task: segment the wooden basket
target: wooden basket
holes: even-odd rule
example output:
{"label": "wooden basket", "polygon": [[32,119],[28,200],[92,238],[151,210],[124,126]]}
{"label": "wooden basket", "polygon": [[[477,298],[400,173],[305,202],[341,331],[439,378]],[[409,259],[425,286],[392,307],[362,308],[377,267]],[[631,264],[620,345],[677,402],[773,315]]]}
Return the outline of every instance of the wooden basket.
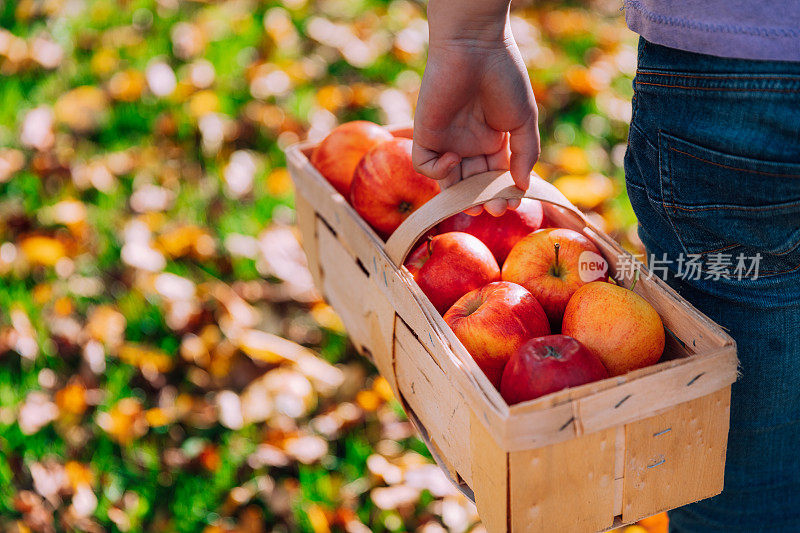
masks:
{"label": "wooden basket", "polygon": [[[620,259],[626,255],[617,243],[596,228],[551,185],[535,177],[523,196],[542,200],[547,217],[560,226],[575,229],[590,238],[609,260],[611,276],[620,284],[629,288],[635,269],[641,273],[634,290],[654,306],[668,331],[666,351],[661,363],[620,376],[559,392],[509,407],[401,264],[418,237],[449,216],[493,198],[522,197],[508,173],[490,172],[465,180],[443,191],[407,218],[385,243],[308,162],[314,144],[301,143],[286,149],[288,166],[296,188],[296,213],[309,265],[317,286],[342,319],[357,350],[371,359],[390,385],[435,458],[452,481],[475,502],[488,532],[597,531],[633,522],[644,517],[718,494],[722,489],[727,440],[731,385],[738,375],[734,340],[630,256],[624,268]],[[394,135],[410,137],[410,129],[394,129]]]}

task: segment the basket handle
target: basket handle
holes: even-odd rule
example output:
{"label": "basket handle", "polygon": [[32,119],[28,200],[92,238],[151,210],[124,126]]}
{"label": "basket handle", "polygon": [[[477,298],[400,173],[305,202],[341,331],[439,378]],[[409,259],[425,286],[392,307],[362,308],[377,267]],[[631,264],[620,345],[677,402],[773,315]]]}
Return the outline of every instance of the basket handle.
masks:
{"label": "basket handle", "polygon": [[442,191],[409,215],[406,219],[393,233],[387,241],[384,248],[388,256],[396,265],[400,266],[416,242],[433,227],[451,216],[471,207],[483,204],[490,200],[500,198],[504,199],[525,198],[536,199],[554,204],[576,214],[584,223],[588,223],[583,215],[558,189],[535,174],[531,174],[530,185],[525,192],[516,187],[509,171],[490,171],[463,180]]}

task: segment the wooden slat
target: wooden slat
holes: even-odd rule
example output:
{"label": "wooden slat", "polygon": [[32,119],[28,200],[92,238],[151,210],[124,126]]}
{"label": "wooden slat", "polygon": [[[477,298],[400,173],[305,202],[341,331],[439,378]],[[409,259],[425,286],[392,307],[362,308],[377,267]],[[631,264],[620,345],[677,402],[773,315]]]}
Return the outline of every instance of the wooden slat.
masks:
{"label": "wooden slat", "polygon": [[722,490],[728,428],[729,424],[730,386],[711,394],[680,405],[658,416],[628,424],[626,428],[626,458],[622,517],[624,522],[631,522],[673,508],[715,495]]}
{"label": "wooden slat", "polygon": [[[323,295],[341,318],[354,344],[359,348],[363,347],[368,350],[376,366],[389,383],[396,395],[397,389],[392,361],[393,351],[394,308],[377,288],[370,277],[366,275],[343,245],[322,220],[318,220],[316,232],[319,244]],[[358,295],[354,294],[354,288],[358,288]]]}
{"label": "wooden slat", "polygon": [[351,338],[355,344],[365,344],[369,342],[370,336],[364,319],[365,315],[360,299],[354,298],[351,287],[365,287],[368,283],[368,278],[357,265],[355,261],[343,246],[322,221],[318,221],[317,230],[320,252],[319,258],[322,272],[322,289],[323,295],[340,316]]}
{"label": "wooden slat", "polygon": [[619,385],[628,381],[628,375],[618,376],[555,392],[536,399],[524,402],[509,407],[510,415],[514,417],[523,416],[529,413],[550,409],[596,393]]}
{"label": "wooden slat", "polygon": [[662,371],[579,400],[580,418],[584,433],[589,433],[651,416],[657,411],[725,389],[736,380],[736,355],[732,350],[725,349],[712,356]]}
{"label": "wooden slat", "polygon": [[477,509],[487,533],[510,533],[509,498],[509,455],[498,447],[496,440],[487,430],[485,425],[472,414],[470,421],[470,435],[469,446],[472,459],[472,487],[474,492]]}
{"label": "wooden slat", "polygon": [[[374,306],[367,312],[366,319],[368,324],[370,341],[369,346],[373,362],[382,376],[387,379],[394,395],[398,398],[400,393],[396,381],[396,376],[394,370],[394,327],[396,315],[393,306],[384,298],[376,296],[372,301]],[[370,278],[370,288],[375,291],[376,295],[381,294],[374,287],[374,282]]]}
{"label": "wooden slat", "polygon": [[512,452],[525,450],[554,444],[574,438],[578,435],[577,431],[575,407],[573,402],[566,402],[548,409],[534,411],[520,415],[511,416],[507,423],[502,444],[505,450]]}
{"label": "wooden slat", "polygon": [[533,450],[510,452],[509,459],[511,514],[511,529],[513,533],[526,533],[558,531],[597,531],[611,526],[614,519],[614,462],[616,430],[610,429],[605,431],[583,436],[561,443]]}
{"label": "wooden slat", "polygon": [[615,444],[614,467],[614,498],[613,515],[618,516],[622,514],[624,479],[625,453],[626,443],[625,426],[619,426],[615,428]]}
{"label": "wooden slat", "polygon": [[510,416],[522,416],[528,413],[544,410],[592,395],[602,391],[616,387],[625,383],[634,381],[649,375],[665,371],[678,366],[695,364],[698,359],[708,356],[702,353],[702,356],[692,358],[684,357],[674,358],[621,375],[553,393],[537,399],[520,403],[510,407]]}
{"label": "wooden slat", "polygon": [[447,478],[453,485],[473,503],[475,499],[474,494],[471,488],[445,456],[441,450],[430,438],[424,426],[410,407],[405,403],[401,396],[400,400],[408,416],[409,420],[416,429],[420,438],[425,444],[430,452],[436,464],[440,467]]}
{"label": "wooden slat", "polygon": [[316,287],[321,290],[322,286],[322,282],[318,252],[316,212],[311,204],[305,198],[301,193],[295,193],[295,206],[297,221],[297,225],[300,231],[302,239],[302,245],[306,254],[308,266]]}
{"label": "wooden slat", "polygon": [[581,393],[574,399],[562,392],[562,402],[557,404],[544,403],[545,407],[537,406],[534,402],[530,405],[512,406],[501,443],[507,451],[516,451],[565,441],[577,435],[599,431],[625,424],[631,421],[651,416],[670,407],[711,393],[728,386],[736,380],[736,357],[733,349],[723,349],[704,358],[688,358],[661,363],[659,368],[651,367],[629,374],[628,379],[624,376],[599,382],[589,393]]}
{"label": "wooden slat", "polygon": [[[429,437],[438,448],[445,459],[464,480],[472,480],[469,452],[469,440],[470,422],[468,405],[457,391],[453,389],[449,379],[404,323],[398,321],[396,328],[395,357],[395,370],[398,384],[403,398],[425,428]],[[452,472],[454,478],[458,477]]]}
{"label": "wooden slat", "polygon": [[613,487],[614,497],[613,512],[615,517],[620,517],[621,520],[624,492],[624,477],[620,478],[614,480],[614,489]]}

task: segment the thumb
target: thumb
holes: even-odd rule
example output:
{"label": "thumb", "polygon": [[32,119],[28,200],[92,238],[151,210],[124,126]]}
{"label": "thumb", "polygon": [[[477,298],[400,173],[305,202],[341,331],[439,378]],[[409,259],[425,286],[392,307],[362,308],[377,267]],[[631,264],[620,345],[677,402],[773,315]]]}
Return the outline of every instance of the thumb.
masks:
{"label": "thumb", "polygon": [[424,147],[415,140],[412,146],[412,163],[416,171],[430,178],[437,180],[444,180],[450,176],[462,159],[456,154],[452,152],[447,152],[442,154]]}
{"label": "thumb", "polygon": [[531,114],[525,123],[510,132],[510,148],[511,152],[510,163],[510,170],[515,183],[520,189],[526,190],[529,185],[531,172],[540,155],[540,139],[537,122],[535,114]]}

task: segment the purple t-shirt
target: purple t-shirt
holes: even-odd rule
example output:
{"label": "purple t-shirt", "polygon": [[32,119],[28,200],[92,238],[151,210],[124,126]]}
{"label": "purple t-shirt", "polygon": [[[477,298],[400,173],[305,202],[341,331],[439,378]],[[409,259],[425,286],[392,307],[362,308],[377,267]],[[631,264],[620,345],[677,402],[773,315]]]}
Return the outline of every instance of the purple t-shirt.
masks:
{"label": "purple t-shirt", "polygon": [[800,0],[623,0],[628,27],[649,41],[662,45],[683,50],[723,57],[764,60],[800,61]]}

